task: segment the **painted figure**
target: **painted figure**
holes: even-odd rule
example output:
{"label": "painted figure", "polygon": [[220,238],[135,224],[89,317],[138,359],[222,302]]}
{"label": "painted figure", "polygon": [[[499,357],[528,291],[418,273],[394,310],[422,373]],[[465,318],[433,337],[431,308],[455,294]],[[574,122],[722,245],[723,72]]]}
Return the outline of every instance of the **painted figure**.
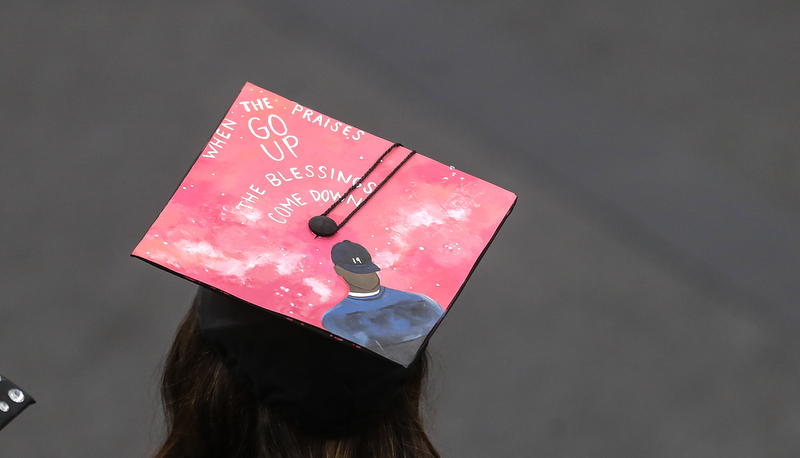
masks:
{"label": "painted figure", "polygon": [[349,295],[323,315],[322,324],[325,329],[404,365],[411,362],[425,338],[444,312],[441,306],[425,295],[397,290],[382,286],[377,273],[380,269],[372,260],[368,250],[359,244],[346,240],[333,246],[331,254],[335,272],[346,281],[350,289]]}

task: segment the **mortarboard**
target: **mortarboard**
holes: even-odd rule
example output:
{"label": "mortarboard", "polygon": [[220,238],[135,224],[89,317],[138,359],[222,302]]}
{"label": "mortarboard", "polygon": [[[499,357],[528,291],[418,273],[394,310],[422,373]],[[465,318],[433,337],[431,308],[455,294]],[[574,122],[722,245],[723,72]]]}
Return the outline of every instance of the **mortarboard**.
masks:
{"label": "mortarboard", "polygon": [[0,429],[2,429],[18,415],[30,405],[36,402],[29,394],[25,393],[9,379],[0,374]]}
{"label": "mortarboard", "polygon": [[[513,193],[265,90],[247,82],[165,208],[132,253],[139,258],[210,289],[220,298],[226,295],[292,321],[293,327],[322,336],[334,348],[347,348],[346,354],[363,354],[367,365],[404,369],[411,364],[449,309],[517,200]],[[230,343],[233,318],[201,311],[201,324],[230,357]]]}

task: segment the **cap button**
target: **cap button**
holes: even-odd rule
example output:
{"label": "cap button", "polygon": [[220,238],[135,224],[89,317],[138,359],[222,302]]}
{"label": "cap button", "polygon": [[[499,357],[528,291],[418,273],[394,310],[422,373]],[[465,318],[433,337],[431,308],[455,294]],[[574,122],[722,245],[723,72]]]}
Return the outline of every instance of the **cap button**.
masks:
{"label": "cap button", "polygon": [[326,237],[330,236],[336,233],[338,229],[338,226],[336,222],[327,216],[315,216],[310,219],[308,225],[310,230],[317,236]]}

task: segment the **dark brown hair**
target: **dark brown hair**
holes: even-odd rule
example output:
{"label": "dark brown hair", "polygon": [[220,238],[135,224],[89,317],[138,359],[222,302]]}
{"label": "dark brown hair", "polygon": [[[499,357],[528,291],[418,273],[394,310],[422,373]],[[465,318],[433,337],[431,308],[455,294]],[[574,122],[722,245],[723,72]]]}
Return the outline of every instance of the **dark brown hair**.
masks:
{"label": "dark brown hair", "polygon": [[341,458],[364,457],[399,458],[436,458],[440,456],[425,433],[420,408],[427,371],[427,352],[420,353],[411,376],[384,416],[358,433],[345,438],[329,439],[305,433],[270,410],[268,406],[258,402],[254,393],[233,376],[207,340],[201,335],[196,300],[179,328],[174,342],[166,358],[161,388],[167,431],[167,437],[155,458]]}

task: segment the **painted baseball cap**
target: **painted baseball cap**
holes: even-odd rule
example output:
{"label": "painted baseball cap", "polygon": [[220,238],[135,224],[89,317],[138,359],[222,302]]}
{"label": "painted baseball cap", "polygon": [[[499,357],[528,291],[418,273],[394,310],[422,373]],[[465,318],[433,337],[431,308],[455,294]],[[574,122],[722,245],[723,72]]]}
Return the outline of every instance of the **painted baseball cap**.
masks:
{"label": "painted baseball cap", "polygon": [[331,259],[333,264],[353,273],[362,274],[371,273],[380,271],[380,268],[374,263],[368,250],[364,246],[347,240],[345,240],[334,245],[331,250]]}

